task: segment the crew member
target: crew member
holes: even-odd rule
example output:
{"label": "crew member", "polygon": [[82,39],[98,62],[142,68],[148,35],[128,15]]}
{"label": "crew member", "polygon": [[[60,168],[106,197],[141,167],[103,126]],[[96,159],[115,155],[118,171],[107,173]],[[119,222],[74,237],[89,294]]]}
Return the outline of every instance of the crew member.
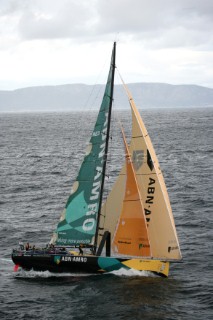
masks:
{"label": "crew member", "polygon": [[83,245],[84,244],[80,244],[79,247],[79,255],[83,255],[83,249],[82,251]]}

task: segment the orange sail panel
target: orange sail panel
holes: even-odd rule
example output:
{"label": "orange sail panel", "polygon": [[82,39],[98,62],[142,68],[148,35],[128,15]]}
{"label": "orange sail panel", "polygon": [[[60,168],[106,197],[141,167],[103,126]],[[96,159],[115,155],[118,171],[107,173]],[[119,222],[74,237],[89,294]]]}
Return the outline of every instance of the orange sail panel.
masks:
{"label": "orange sail panel", "polygon": [[113,244],[113,248],[115,252],[122,254],[134,256],[151,256],[150,244],[149,242],[146,221],[144,210],[137,183],[131,158],[126,141],[123,130],[122,130],[126,154],[126,185],[125,192],[121,214],[118,223],[114,238]]}

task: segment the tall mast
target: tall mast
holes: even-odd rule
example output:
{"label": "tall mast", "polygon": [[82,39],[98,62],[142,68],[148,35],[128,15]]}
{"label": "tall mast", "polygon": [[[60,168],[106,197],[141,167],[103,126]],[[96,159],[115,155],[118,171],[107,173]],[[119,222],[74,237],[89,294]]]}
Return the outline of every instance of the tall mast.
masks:
{"label": "tall mast", "polygon": [[106,141],[104,153],[104,157],[103,172],[101,184],[100,193],[100,199],[98,212],[97,221],[96,231],[94,245],[95,249],[97,246],[97,245],[99,230],[100,217],[102,204],[103,194],[106,169],[107,160],[108,150],[109,141],[110,129],[111,115],[113,99],[114,85],[114,78],[115,70],[116,46],[116,42],[114,42],[112,54],[111,65],[112,72],[111,83],[111,88],[110,92],[111,92],[109,109],[108,118],[107,130],[106,135]]}

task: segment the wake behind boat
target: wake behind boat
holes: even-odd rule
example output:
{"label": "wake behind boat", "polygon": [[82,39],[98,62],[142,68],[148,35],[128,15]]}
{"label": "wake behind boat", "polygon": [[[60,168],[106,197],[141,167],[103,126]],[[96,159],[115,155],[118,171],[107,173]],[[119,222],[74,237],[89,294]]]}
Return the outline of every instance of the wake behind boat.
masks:
{"label": "wake behind boat", "polygon": [[150,138],[132,97],[126,85],[122,82],[129,101],[132,114],[132,135],[130,145],[127,144],[124,129],[121,128],[123,139],[125,154],[123,167],[105,202],[103,200],[104,184],[106,173],[114,84],[116,49],[116,43],[114,43],[108,77],[103,98],[92,135],[83,161],[64,210],[48,248],[42,249],[35,248],[29,250],[17,249],[12,251],[12,259],[16,265],[28,270],[32,269],[40,271],[48,270],[52,272],[69,272],[102,273],[117,270],[122,268],[153,272],[162,276],[168,276],[169,270],[169,261],[180,260],[181,256],[175,225],[167,191],[161,170],[153,147]]}

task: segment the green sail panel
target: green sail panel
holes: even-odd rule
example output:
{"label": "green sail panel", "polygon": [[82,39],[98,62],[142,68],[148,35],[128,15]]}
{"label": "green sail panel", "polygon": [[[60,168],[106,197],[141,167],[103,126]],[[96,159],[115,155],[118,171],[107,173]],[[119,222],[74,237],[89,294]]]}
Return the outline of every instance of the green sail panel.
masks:
{"label": "green sail panel", "polygon": [[101,185],[102,185],[105,158],[105,154],[107,139],[108,122],[109,114],[112,102],[112,82],[114,81],[113,64],[113,53],[112,56],[111,65],[106,86],[105,91],[95,126],[87,149],[87,153],[80,168],[76,181],[73,186],[73,190],[67,202],[63,216],[57,227],[54,237],[56,245],[69,246],[83,244],[94,244],[94,237],[96,232],[98,215],[101,197]]}

